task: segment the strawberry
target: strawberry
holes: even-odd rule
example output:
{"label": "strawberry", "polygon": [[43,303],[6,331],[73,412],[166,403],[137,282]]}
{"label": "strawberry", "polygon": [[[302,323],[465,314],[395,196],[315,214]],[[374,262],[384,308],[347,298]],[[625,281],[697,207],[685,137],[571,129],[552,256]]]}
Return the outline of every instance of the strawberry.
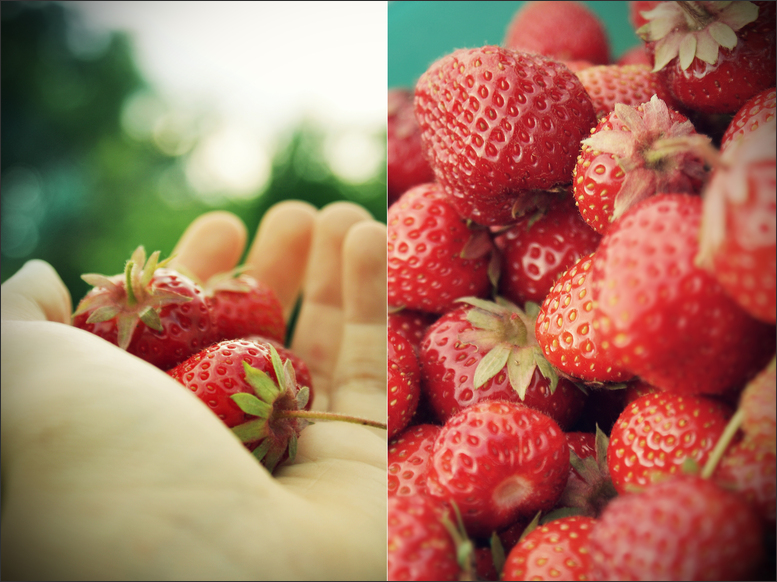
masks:
{"label": "strawberry", "polygon": [[676,99],[687,108],[708,113],[736,113],[747,100],[761,91],[775,86],[775,4],[771,2],[742,2],[661,2],[655,9],[641,13],[648,22],[637,30],[652,57],[655,71],[660,75],[665,86]]}
{"label": "strawberry", "polygon": [[420,393],[420,371],[416,354],[410,342],[394,331],[388,330],[387,382],[388,400],[388,437],[391,438],[397,435],[407,427],[417,407]]}
{"label": "strawberry", "polygon": [[739,496],[697,476],[679,475],[649,486],[643,492],[620,496],[609,503],[593,527],[589,537],[589,547],[593,565],[592,580],[749,580],[757,570],[763,558],[761,526],[758,516]]}
{"label": "strawberry", "polygon": [[720,394],[731,388],[745,383],[762,369],[775,352],[775,326],[756,321],[734,303],[711,275],[693,264],[697,253],[702,204],[700,197],[680,194],[661,194],[647,199],[628,210],[605,234],[596,253],[593,271],[595,311],[594,326],[599,326],[600,344],[623,367],[658,388],[682,394]]}
{"label": "strawberry", "polygon": [[521,218],[519,222],[498,236],[495,241],[502,254],[499,285],[501,295],[520,306],[527,301],[541,303],[559,275],[581,257],[594,251],[602,237],[585,223],[577,209],[571,194],[562,197],[544,212]]}
{"label": "strawberry", "polygon": [[622,494],[636,487],[648,487],[659,475],[670,475],[678,473],[686,459],[692,459],[700,465],[704,464],[727,425],[731,412],[726,406],[710,398],[699,396],[684,396],[663,392],[642,396],[627,406],[614,425],[609,440],[607,459],[610,474],[616,490]]}
{"label": "strawberry", "polygon": [[146,260],[145,249],[140,245],[125,266],[125,273],[109,277],[96,274],[86,274],[81,277],[93,287],[79,303],[72,319],[73,325],[93,333],[165,371],[212,343],[212,318],[202,288],[189,278],[177,271],[164,266],[170,259],[158,263],[159,251],[155,252]]}
{"label": "strawberry", "polygon": [[477,580],[488,581],[496,581],[501,580],[494,561],[494,556],[490,547],[476,547],[475,552],[476,568]]}
{"label": "strawberry", "polygon": [[388,495],[398,495],[413,496],[426,494],[426,479],[434,442],[441,429],[440,425],[422,424],[410,427],[389,441],[388,452]]}
{"label": "strawberry", "polygon": [[443,422],[467,406],[487,400],[504,400],[524,404],[551,417],[563,428],[569,428],[580,414],[585,400],[585,394],[568,380],[559,378],[543,356],[534,336],[534,318],[503,299],[499,303],[469,298],[464,298],[461,306],[447,313],[430,327],[421,345],[420,356],[422,375],[422,388],[439,420]]}
{"label": "strawberry", "polygon": [[590,279],[595,253],[592,252],[579,260],[559,277],[542,304],[536,321],[535,334],[546,358],[556,368],[570,376],[589,382],[601,383],[628,380],[633,375],[619,367],[609,355],[601,349],[599,333],[593,326],[594,314],[593,287]]}
{"label": "strawberry", "polygon": [[463,296],[486,296],[490,290],[489,268],[493,247],[489,232],[482,229],[470,229],[467,224],[458,214],[437,184],[424,184],[410,189],[389,209],[387,217],[388,253],[388,302],[391,307],[401,307],[431,313],[442,313],[451,307],[456,299]]}
{"label": "strawberry", "polygon": [[239,339],[253,334],[263,336],[282,343],[285,341],[286,329],[282,306],[274,291],[266,284],[245,273],[234,271],[216,275],[203,285],[215,330],[215,341],[226,339]]}
{"label": "strawberry", "polygon": [[495,46],[456,50],[433,63],[419,79],[415,89],[415,113],[420,125],[425,150],[438,182],[451,199],[462,216],[479,224],[490,226],[514,223],[517,216],[542,203],[544,191],[569,182],[580,142],[596,123],[593,105],[578,78],[563,64],[539,55],[513,51]]}
{"label": "strawberry", "polygon": [[644,12],[649,11],[663,3],[662,1],[648,0],[631,0],[628,2],[629,20],[635,31],[649,22],[641,13]]}
{"label": "strawberry", "polygon": [[419,311],[404,309],[389,311],[387,318],[387,328],[398,333],[410,342],[416,352],[418,351],[420,344],[427,329],[436,319],[435,315]]}
{"label": "strawberry", "polygon": [[740,398],[739,407],[743,412],[742,428],[747,438],[765,438],[774,442],[777,438],[777,383],[775,358],[771,360],[768,366],[749,382],[743,391]]}
{"label": "strawberry", "polygon": [[282,362],[290,361],[295,373],[297,383],[301,386],[307,387],[309,391],[307,403],[302,407],[306,410],[310,410],[314,400],[315,392],[310,371],[305,361],[290,349],[286,348],[283,344],[274,339],[258,335],[249,335],[241,339],[249,341],[257,342],[261,344],[270,344],[278,353]]}
{"label": "strawberry", "polygon": [[740,139],[730,142],[703,193],[704,205],[697,264],[709,271],[732,298],[745,310],[755,318],[773,324],[777,318],[777,304],[775,298],[777,291],[777,219],[777,181],[775,174],[777,167],[777,120],[773,119]]}
{"label": "strawberry", "polygon": [[496,530],[507,527],[520,517],[552,508],[562,493],[568,477],[569,453],[566,438],[556,422],[547,416],[520,404],[504,401],[484,401],[465,408],[448,420],[435,441],[427,479],[427,491],[433,498],[455,504],[459,509],[467,533],[473,537],[488,536]]}
{"label": "strawberry", "polygon": [[387,146],[387,176],[388,204],[391,205],[402,194],[413,186],[434,181],[434,175],[423,153],[419,127],[413,111],[413,91],[405,88],[393,88],[388,91]]}
{"label": "strawberry", "polygon": [[534,1],[525,3],[514,15],[509,24],[502,44],[507,48],[527,52],[538,53],[562,61],[586,60],[598,65],[610,63],[610,48],[608,36],[603,23],[593,11],[582,2],[573,2]]}
{"label": "strawberry", "polygon": [[505,564],[502,580],[583,580],[591,578],[592,561],[588,549],[588,539],[596,521],[592,517],[580,516],[572,516],[551,521],[534,529],[510,551]]}
{"label": "strawberry", "polygon": [[460,568],[457,559],[457,546],[442,520],[449,517],[445,505],[434,499],[422,496],[389,496],[387,513],[388,533],[388,562],[387,579],[415,581],[427,580],[454,581],[459,579]]}
{"label": "strawberry", "polygon": [[308,396],[308,389],[298,385],[290,360],[283,363],[273,345],[244,340],[224,340],[200,352],[168,371],[169,375],[190,390],[222,420],[269,471],[273,472],[278,465],[295,457],[298,437],[307,421],[294,415],[305,406]]}
{"label": "strawberry", "polygon": [[577,72],[578,77],[591,98],[595,108],[597,119],[600,121],[614,109],[616,103],[621,103],[635,108],[648,101],[655,95],[673,109],[677,109],[674,99],[663,87],[657,75],[651,72],[651,66],[644,64],[636,64],[624,65],[617,64],[589,67]]}
{"label": "strawberry", "polygon": [[660,192],[699,193],[706,174],[700,150],[705,151],[709,146],[709,138],[696,133],[690,121],[679,113],[669,108],[666,103],[654,95],[649,101],[635,107],[616,102],[612,112],[606,115],[583,143],[573,174],[574,194],[580,212],[586,222],[599,233],[605,233],[611,222],[618,219],[627,209],[641,200]]}
{"label": "strawberry", "polygon": [[730,121],[722,137],[720,146],[721,152],[726,150],[730,142],[741,139],[758,129],[762,125],[773,121],[777,112],[777,91],[773,88],[769,88],[756,95],[746,102]]}
{"label": "strawberry", "polygon": [[640,43],[624,52],[618,59],[615,64],[623,66],[628,65],[647,65],[652,70],[652,61],[650,57],[647,53],[644,44]]}

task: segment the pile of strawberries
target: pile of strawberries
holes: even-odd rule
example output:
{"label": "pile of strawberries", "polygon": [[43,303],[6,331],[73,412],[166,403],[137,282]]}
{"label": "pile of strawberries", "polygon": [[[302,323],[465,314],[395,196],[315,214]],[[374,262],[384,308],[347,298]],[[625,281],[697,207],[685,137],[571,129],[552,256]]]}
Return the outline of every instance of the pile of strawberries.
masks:
{"label": "pile of strawberries", "polygon": [[389,356],[388,574],[390,580],[514,580],[541,579],[653,580],[770,579],[774,575],[776,450],[775,393],[775,245],[777,217],[775,87],[775,3],[766,2],[630,2],[630,21],[643,44],[612,64],[606,30],[582,2],[527,2],[508,25],[503,45],[459,49],[433,62],[412,89],[389,90],[388,332]]}

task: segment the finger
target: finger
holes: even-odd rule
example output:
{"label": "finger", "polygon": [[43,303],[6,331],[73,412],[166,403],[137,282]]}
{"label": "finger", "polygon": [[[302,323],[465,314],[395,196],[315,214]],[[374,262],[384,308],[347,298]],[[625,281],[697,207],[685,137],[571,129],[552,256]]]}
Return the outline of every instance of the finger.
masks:
{"label": "finger", "polygon": [[287,321],[297,301],[304,277],[312,237],[313,227],[317,210],[310,204],[300,201],[291,200],[276,204],[266,212],[258,228],[258,232],[246,258],[247,272],[271,287],[275,292],[283,308],[284,315]]}
{"label": "finger", "polygon": [[343,246],[343,300],[345,320],[342,340],[333,383],[335,388],[332,394],[330,407],[333,411],[365,417],[382,422],[386,421],[387,342],[386,338],[387,316],[386,290],[387,282],[386,226],[377,222],[372,221],[358,224],[350,229]]}
{"label": "finger", "polygon": [[175,268],[182,268],[204,282],[215,274],[231,270],[236,266],[244,250],[247,237],[245,224],[235,215],[225,211],[213,211],[200,216],[191,223],[182,236],[173,251],[174,257],[169,266]]}
{"label": "finger", "polygon": [[69,291],[53,267],[47,262],[38,259],[27,261],[19,271],[2,284],[2,320],[41,321],[45,320],[69,324],[71,320],[72,308],[72,301]]}
{"label": "finger", "polygon": [[321,210],[316,219],[303,292],[303,299],[292,342],[292,349],[308,364],[316,391],[314,407],[325,410],[328,406],[328,395],[339,349],[343,321],[342,298],[342,247],[346,234],[355,223],[371,219],[370,213],[358,205],[346,202],[335,202]]}

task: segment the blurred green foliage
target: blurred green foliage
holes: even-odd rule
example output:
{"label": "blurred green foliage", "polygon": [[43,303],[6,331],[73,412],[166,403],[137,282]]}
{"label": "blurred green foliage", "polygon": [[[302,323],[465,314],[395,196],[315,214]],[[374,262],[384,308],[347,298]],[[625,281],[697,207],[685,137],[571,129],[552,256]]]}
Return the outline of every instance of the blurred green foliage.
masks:
{"label": "blurred green foliage", "polygon": [[[184,173],[185,155],[166,155],[150,141],[134,139],[122,131],[121,114],[126,100],[141,89],[153,91],[135,65],[130,37],[112,32],[99,52],[77,53],[67,39],[75,20],[68,6],[59,3],[1,2],[2,96],[2,278],[3,282],[31,258],[45,259],[55,267],[70,291],[75,305],[89,288],[79,277],[83,272],[118,273],[137,244],[168,256],[185,227],[198,215],[216,208],[193,193]],[[380,174],[357,186],[337,179],[323,157],[324,131],[307,122],[290,129],[284,143],[273,156],[271,179],[257,196],[237,200],[219,196],[218,208],[236,213],[253,233],[263,213],[273,204],[284,199],[301,199],[319,207],[338,200],[350,200],[365,206],[377,220],[386,222],[386,164],[380,164]],[[376,137],[385,145],[385,134]]]}

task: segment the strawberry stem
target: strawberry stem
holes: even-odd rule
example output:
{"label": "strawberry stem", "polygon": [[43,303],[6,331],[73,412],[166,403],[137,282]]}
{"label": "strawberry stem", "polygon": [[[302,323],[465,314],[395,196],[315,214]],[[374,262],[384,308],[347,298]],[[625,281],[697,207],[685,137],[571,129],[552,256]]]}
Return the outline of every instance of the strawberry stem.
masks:
{"label": "strawberry stem", "polygon": [[729,446],[735,435],[741,426],[744,418],[744,411],[739,409],[732,417],[729,421],[704,466],[700,475],[704,479],[709,479],[715,471],[719,463]]}
{"label": "strawberry stem", "polygon": [[689,25],[692,23],[692,30],[701,30],[709,24],[712,18],[708,13],[695,2],[680,0],[677,3],[687,16],[686,21],[690,20]]}
{"label": "strawberry stem", "polygon": [[317,420],[330,420],[347,422],[387,430],[387,424],[363,418],[337,413],[317,411],[295,410],[285,410],[277,414],[277,417],[290,417]]}

